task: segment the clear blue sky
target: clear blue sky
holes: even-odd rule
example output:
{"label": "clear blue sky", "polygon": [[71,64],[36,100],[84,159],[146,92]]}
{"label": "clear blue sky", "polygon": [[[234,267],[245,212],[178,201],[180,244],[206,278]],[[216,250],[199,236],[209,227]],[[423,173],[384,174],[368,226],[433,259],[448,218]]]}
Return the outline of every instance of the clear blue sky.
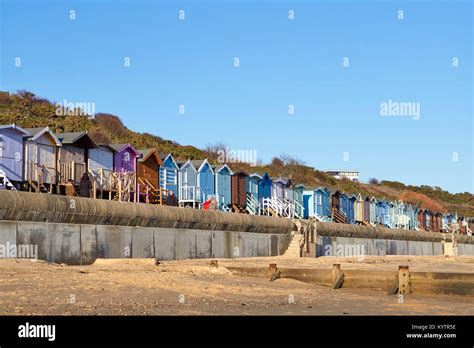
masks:
{"label": "clear blue sky", "polygon": [[[10,91],[25,89],[53,101],[96,102],[96,111],[117,114],[132,130],[151,133],[186,144],[202,147],[206,144],[222,141],[234,149],[255,149],[262,160],[269,161],[273,155],[288,153],[319,169],[349,168],[361,170],[363,180],[373,177],[404,182],[408,184],[439,186],[452,192],[474,192],[473,157],[473,8],[472,1],[182,1],[43,1],[1,0],[1,90]],[[388,100],[421,103],[421,116],[418,121],[408,117],[384,117],[380,115],[380,103]],[[131,67],[123,67],[124,57],[131,57]],[[233,57],[240,57],[240,68],[233,67]],[[459,67],[452,67],[452,57],[459,57]],[[295,105],[295,115],[288,115],[289,104]],[[69,20],[69,10],[76,11],[76,20]],[[185,105],[185,115],[178,114],[179,104]],[[288,10],[294,10],[295,20],[288,20]],[[22,67],[15,67],[15,57],[21,57]],[[185,11],[185,21],[177,17],[180,9]],[[397,19],[398,10],[404,10],[404,20]],[[343,57],[349,57],[349,67],[343,67]],[[349,161],[343,161],[343,152],[349,153]],[[458,161],[453,161],[453,152],[458,153]]]}

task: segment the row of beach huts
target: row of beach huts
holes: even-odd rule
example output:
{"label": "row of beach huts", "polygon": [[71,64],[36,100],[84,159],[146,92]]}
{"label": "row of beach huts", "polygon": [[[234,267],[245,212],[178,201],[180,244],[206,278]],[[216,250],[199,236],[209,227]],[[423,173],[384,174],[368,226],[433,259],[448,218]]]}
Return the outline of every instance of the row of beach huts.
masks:
{"label": "row of beach huts", "polygon": [[235,172],[226,164],[213,165],[207,159],[179,161],[170,154],[161,154],[153,149],[136,149],[130,144],[96,144],[87,132],[55,133],[48,127],[22,128],[13,124],[0,126],[0,188],[59,194],[67,194],[67,187],[79,187],[83,174],[87,174],[92,183],[91,198],[140,202],[152,204],[165,204],[172,191],[176,197],[177,204],[182,207],[202,208],[206,201],[214,200],[216,209],[229,212],[271,215],[294,218],[316,218],[317,220],[405,229],[447,232],[455,229],[464,234],[471,234],[466,219],[454,213],[433,212],[402,201],[388,201],[364,196],[359,193],[349,194],[339,191],[332,192],[324,187],[310,189],[301,184],[293,183],[290,178],[272,178],[266,173],[250,173],[240,170]]}

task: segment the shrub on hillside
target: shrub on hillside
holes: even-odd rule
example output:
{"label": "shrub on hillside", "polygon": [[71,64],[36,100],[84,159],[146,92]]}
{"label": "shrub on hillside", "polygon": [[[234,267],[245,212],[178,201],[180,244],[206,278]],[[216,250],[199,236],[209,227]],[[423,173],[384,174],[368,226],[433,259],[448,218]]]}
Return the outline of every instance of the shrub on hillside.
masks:
{"label": "shrub on hillside", "polygon": [[445,207],[435,199],[431,198],[426,195],[422,193],[405,190],[397,198],[403,201],[410,203],[415,204],[424,209],[429,209],[436,212],[441,212],[443,213],[447,211]]}

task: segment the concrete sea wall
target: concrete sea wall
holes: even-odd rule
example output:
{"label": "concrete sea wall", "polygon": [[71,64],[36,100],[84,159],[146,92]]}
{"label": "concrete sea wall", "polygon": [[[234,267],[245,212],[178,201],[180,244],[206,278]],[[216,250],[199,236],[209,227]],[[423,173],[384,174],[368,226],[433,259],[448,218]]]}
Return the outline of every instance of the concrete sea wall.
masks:
{"label": "concrete sea wall", "polygon": [[[306,246],[305,254],[310,257],[329,256],[356,256],[361,254],[368,255],[443,255],[447,253],[447,245],[451,248],[453,243],[452,235],[435,232],[417,231],[366,226],[317,222],[308,222],[299,227],[304,230],[308,242]],[[474,255],[474,238],[470,236],[456,235],[457,251],[458,255]]]}
{"label": "concrete sea wall", "polygon": [[[441,255],[454,245],[451,234],[367,226],[318,222],[314,220],[292,220],[284,218],[170,207],[136,203],[130,203],[46,194],[0,190],[0,257],[6,257],[5,252],[20,246],[36,246],[38,258],[52,262],[72,264],[90,264],[97,258],[155,258],[163,260],[194,258],[226,258],[282,255],[292,240],[291,231],[298,231],[306,236],[302,256],[315,257],[327,255],[346,256],[348,252],[369,255]],[[458,255],[474,255],[474,237],[457,235],[456,239]]]}
{"label": "concrete sea wall", "polygon": [[[36,248],[37,252],[36,258],[46,261],[73,265],[82,264],[91,264],[98,258],[155,258],[161,260],[204,258],[232,258],[262,256],[275,256],[283,254],[291,240],[291,234],[282,234],[186,229],[78,224],[35,222],[0,221],[0,246],[8,246],[8,250],[2,250],[10,253],[15,247],[19,251],[20,246],[32,246]],[[3,253],[0,257],[13,257]]]}

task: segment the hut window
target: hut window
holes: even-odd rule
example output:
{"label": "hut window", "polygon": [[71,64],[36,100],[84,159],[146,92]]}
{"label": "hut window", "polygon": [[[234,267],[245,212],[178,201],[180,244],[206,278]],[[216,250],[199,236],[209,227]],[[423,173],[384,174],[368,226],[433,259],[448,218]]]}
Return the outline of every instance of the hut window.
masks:
{"label": "hut window", "polygon": [[166,182],[168,184],[172,184],[170,185],[176,184],[176,178],[175,171],[171,170],[165,170]]}

